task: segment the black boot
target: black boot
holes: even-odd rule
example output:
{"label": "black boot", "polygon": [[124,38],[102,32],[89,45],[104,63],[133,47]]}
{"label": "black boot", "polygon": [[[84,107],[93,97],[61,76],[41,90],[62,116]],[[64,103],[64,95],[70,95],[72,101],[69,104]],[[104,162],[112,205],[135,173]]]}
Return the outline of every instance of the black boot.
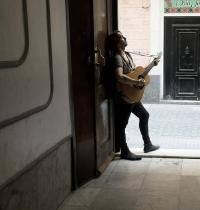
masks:
{"label": "black boot", "polygon": [[161,147],[157,145],[153,145],[152,143],[147,143],[149,144],[145,144],[144,147],[144,153],[146,153],[157,150]]}
{"label": "black boot", "polygon": [[132,160],[133,161],[140,160],[143,158],[139,157],[130,151],[127,145],[128,144],[124,145],[123,146],[121,149],[121,159]]}
{"label": "black boot", "polygon": [[143,158],[139,157],[133,153],[129,151],[128,153],[124,154],[122,152],[121,157],[121,159],[131,160],[134,161],[140,160]]}

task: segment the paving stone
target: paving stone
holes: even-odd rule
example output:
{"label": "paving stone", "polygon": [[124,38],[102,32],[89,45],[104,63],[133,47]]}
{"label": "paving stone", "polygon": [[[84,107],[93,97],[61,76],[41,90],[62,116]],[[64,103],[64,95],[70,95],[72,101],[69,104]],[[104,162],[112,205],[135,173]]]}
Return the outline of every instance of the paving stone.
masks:
{"label": "paving stone", "polygon": [[[200,105],[188,105],[166,104],[144,104],[144,105],[150,114],[149,125],[149,131],[151,139],[154,144],[159,144],[162,149],[187,149],[200,150],[200,127],[199,123],[200,115]],[[143,148],[143,141],[140,133],[138,124],[139,122],[138,118],[134,115],[131,115],[126,131],[128,145],[133,148]]]}

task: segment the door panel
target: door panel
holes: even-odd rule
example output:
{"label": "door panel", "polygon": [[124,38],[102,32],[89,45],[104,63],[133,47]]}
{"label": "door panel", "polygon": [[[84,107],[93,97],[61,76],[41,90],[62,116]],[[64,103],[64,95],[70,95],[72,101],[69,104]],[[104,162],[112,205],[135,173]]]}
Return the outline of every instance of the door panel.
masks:
{"label": "door panel", "polygon": [[112,120],[111,113],[110,102],[106,95],[104,79],[106,52],[106,40],[108,33],[112,26],[112,0],[76,0],[78,1],[70,0],[69,1],[70,33],[72,80],[72,89],[74,109],[74,143],[73,147],[74,159],[74,165],[75,187],[83,184],[94,177],[105,168],[109,155],[112,151],[112,137],[111,124]]}
{"label": "door panel", "polygon": [[95,145],[94,108],[94,90],[93,65],[90,63],[88,58],[90,57],[93,51],[93,39],[92,41],[93,33],[93,18],[91,10],[91,0],[79,0],[75,1],[73,0],[69,0],[70,35],[71,54],[72,90],[72,95],[74,107],[74,143],[73,147],[74,159],[74,177],[75,175],[74,185],[80,186],[89,180],[95,177],[96,164],[95,163],[96,160],[95,155]]}
{"label": "door panel", "polygon": [[198,39],[197,39],[199,31],[198,29],[193,29],[192,27],[188,26],[184,30],[183,26],[179,26],[177,25],[174,29],[176,35],[175,36],[176,40],[175,45],[175,52],[176,52],[174,64],[176,65],[176,71],[175,75],[176,79],[175,94],[175,99],[190,99],[197,100],[198,98],[198,90],[199,86],[198,81],[199,74],[198,69],[198,62],[197,51]]}
{"label": "door panel", "polygon": [[199,67],[199,61],[200,63],[199,54],[199,44],[200,24],[198,24],[200,19],[195,17],[195,18],[178,17],[174,18],[170,17],[166,17],[165,20],[165,70],[165,98],[168,99],[194,100],[199,100],[199,90],[200,86],[199,81],[200,76]]}
{"label": "door panel", "polygon": [[113,149],[111,118],[110,102],[108,98],[107,98],[104,81],[104,77],[106,69],[106,41],[108,34],[111,29],[111,22],[110,24],[111,19],[110,17],[112,13],[112,4],[111,0],[110,1],[104,0],[98,1],[100,0],[93,0],[94,20],[94,44],[95,58],[94,62],[95,62],[94,68],[95,80],[95,108],[96,118],[95,116],[96,122],[96,147],[97,155],[96,153],[97,161],[97,169],[100,173],[105,168],[106,164],[110,158],[109,158],[112,153]]}

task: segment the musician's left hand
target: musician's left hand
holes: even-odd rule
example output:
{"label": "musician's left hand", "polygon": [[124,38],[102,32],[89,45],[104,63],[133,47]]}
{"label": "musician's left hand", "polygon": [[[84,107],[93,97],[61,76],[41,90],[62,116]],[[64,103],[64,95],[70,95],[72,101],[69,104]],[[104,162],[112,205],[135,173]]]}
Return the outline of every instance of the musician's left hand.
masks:
{"label": "musician's left hand", "polygon": [[154,61],[154,66],[157,66],[160,60],[160,59],[155,58]]}

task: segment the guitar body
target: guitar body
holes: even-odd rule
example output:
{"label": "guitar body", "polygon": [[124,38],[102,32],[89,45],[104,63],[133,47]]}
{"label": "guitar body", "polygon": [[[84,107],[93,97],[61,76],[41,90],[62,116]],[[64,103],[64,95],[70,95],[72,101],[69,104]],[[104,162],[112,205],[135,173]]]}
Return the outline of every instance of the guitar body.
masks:
{"label": "guitar body", "polygon": [[144,92],[145,86],[147,86],[149,84],[150,80],[150,78],[148,74],[151,69],[156,65],[157,65],[160,60],[162,53],[161,51],[148,66],[144,68],[142,66],[138,66],[135,70],[127,74],[127,76],[131,77],[133,79],[137,80],[141,78],[145,80],[144,87],[132,86],[126,84],[118,83],[117,85],[118,91],[122,93],[122,97],[126,102],[131,103],[138,102],[142,99]]}
{"label": "guitar body", "polygon": [[[125,96],[124,99],[126,101],[130,103],[137,102],[138,102],[142,99],[144,92],[145,86],[147,86],[149,84],[150,80],[150,78],[148,74],[143,78],[145,79],[145,83],[144,87],[140,87],[132,86],[126,84],[118,83],[118,85],[117,86],[119,91]],[[145,70],[146,69],[141,66],[138,66],[135,70],[127,74],[127,76],[131,77],[133,79],[137,79],[143,74]]]}

